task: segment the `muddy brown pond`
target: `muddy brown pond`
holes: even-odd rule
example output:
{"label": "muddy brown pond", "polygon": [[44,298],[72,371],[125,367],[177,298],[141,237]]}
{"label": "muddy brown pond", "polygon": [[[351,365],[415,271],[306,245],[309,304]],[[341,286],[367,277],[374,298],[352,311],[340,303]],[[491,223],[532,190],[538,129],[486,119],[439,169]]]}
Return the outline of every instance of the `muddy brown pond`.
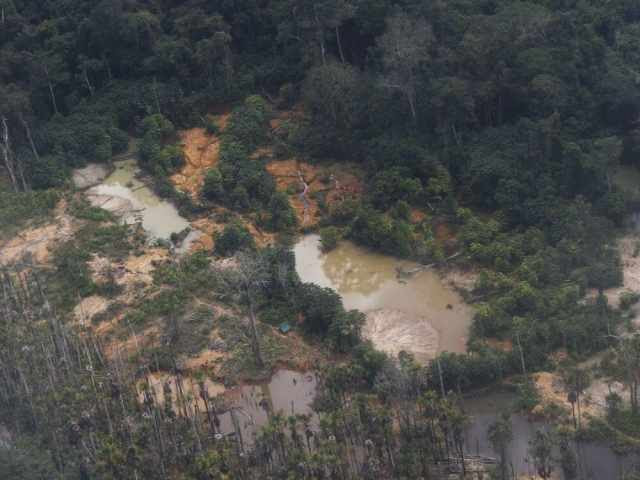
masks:
{"label": "muddy brown pond", "polygon": [[86,193],[87,198],[95,206],[99,206],[121,217],[124,222],[129,223],[139,222],[151,238],[168,239],[172,233],[177,233],[189,226],[188,221],[180,215],[173,204],[160,198],[147,186],[137,178],[140,171],[136,159],[128,159],[114,162],[115,170],[102,183],[89,189]]}
{"label": "muddy brown pond", "polygon": [[341,242],[337,248],[326,254],[321,251],[319,235],[305,235],[294,247],[297,272],[303,282],[311,282],[323,287],[331,288],[341,295],[346,309],[358,309],[367,315],[364,335],[372,340],[376,347],[389,353],[396,354],[403,350],[413,353],[417,360],[424,363],[442,351],[461,353],[466,352],[466,343],[472,316],[472,310],[453,289],[446,285],[436,271],[423,270],[405,278],[399,278],[397,268],[406,271],[419,267],[416,263],[372,252],[347,241]]}

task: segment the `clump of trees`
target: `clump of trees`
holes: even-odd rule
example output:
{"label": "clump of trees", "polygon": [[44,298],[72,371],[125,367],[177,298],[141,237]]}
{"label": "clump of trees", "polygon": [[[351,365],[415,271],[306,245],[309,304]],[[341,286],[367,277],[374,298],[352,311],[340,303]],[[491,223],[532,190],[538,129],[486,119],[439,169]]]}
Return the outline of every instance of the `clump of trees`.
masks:
{"label": "clump of trees", "polygon": [[182,149],[179,144],[174,143],[176,134],[174,125],[165,117],[161,114],[154,114],[144,118],[140,126],[142,136],[139,147],[140,161],[141,166],[156,176],[161,177],[166,177],[181,167],[184,163],[184,159]]}
{"label": "clump of trees", "polygon": [[269,116],[265,101],[259,97],[248,97],[243,105],[234,110],[229,120],[227,128],[221,138],[219,167],[219,183],[217,179],[217,174],[208,174],[205,186],[205,195],[209,195],[209,199],[214,199],[235,210],[244,211],[266,207],[275,191],[275,185],[273,179],[266,171],[262,160],[250,158],[255,148],[266,140]]}
{"label": "clump of trees", "polygon": [[252,155],[255,149],[265,143],[269,136],[269,120],[271,116],[271,109],[265,100],[258,96],[248,96],[243,104],[233,110],[220,141],[220,159],[217,167],[211,169],[206,173],[202,193],[205,201],[218,203],[240,212],[256,211],[260,212],[259,220],[262,226],[274,231],[291,231],[297,224],[297,220],[286,195],[281,192],[276,192],[274,180],[266,170],[263,159]]}
{"label": "clump of trees", "polygon": [[251,249],[255,248],[253,237],[244,225],[237,221],[232,222],[227,224],[222,232],[216,237],[214,250],[216,254],[224,256],[229,256],[240,250]]}

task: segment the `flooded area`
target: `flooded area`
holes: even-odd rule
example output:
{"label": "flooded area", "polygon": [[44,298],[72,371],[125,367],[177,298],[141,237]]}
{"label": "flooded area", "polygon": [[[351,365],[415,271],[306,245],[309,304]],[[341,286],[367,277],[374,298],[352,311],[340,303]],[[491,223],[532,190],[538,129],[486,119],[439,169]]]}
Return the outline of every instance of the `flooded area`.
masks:
{"label": "flooded area", "polygon": [[[240,430],[243,444],[251,444],[262,426],[266,425],[270,416],[277,412],[286,415],[310,415],[310,426],[317,426],[317,420],[313,413],[311,406],[314,398],[317,384],[316,376],[311,372],[301,373],[288,370],[278,370],[268,383],[238,387],[227,391],[224,397],[234,405],[231,410],[219,416],[221,433],[229,434]],[[236,421],[238,429],[233,426]]]}
{"label": "flooded area", "polygon": [[86,195],[92,205],[101,207],[119,216],[127,223],[135,223],[139,222],[152,239],[169,239],[171,234],[180,232],[189,226],[189,222],[179,214],[175,206],[171,203],[160,198],[148,187],[142,182],[136,178],[140,171],[135,158],[114,162],[115,170],[98,185],[87,190]]}
{"label": "flooded area", "polygon": [[461,353],[465,351],[469,327],[472,319],[472,310],[454,290],[445,284],[437,272],[430,269],[420,271],[408,278],[398,278],[398,268],[408,270],[418,267],[417,263],[372,252],[347,241],[341,242],[337,248],[326,254],[320,251],[320,240],[318,235],[306,235],[295,245],[296,269],[303,282],[311,282],[323,287],[330,287],[341,295],[346,309],[357,309],[367,314],[367,320],[364,332],[379,349],[396,355],[401,349],[413,353],[418,361],[425,362],[443,351]]}
{"label": "flooded area", "polygon": [[[488,429],[498,418],[501,413],[513,411],[516,399],[515,395],[508,393],[492,393],[483,396],[464,400],[462,406],[466,413],[471,416],[471,422],[465,433],[465,446],[468,454],[495,458],[499,458],[498,453],[494,450],[488,437]],[[608,446],[587,442],[571,445],[578,460],[579,478],[586,480],[597,480],[622,478],[622,474],[632,466],[633,458],[616,455]],[[514,471],[518,475],[527,475],[533,477],[535,473],[535,467],[529,453],[529,443],[533,438],[537,430],[550,431],[553,425],[531,421],[523,414],[511,414],[511,421],[513,437],[507,448],[509,471]],[[561,467],[558,461],[551,478],[558,480],[564,479]],[[559,451],[553,457],[559,459]]]}
{"label": "flooded area", "polygon": [[[151,373],[138,384],[138,401],[142,404],[145,399],[146,388],[156,403],[162,405],[169,399],[175,410],[181,414],[184,408],[191,414],[196,410],[202,413],[206,411],[206,405],[200,394],[201,388],[205,389],[210,398],[217,398],[212,404],[217,405],[216,410],[225,412],[217,414],[220,432],[225,435],[235,435],[241,438],[241,442],[245,447],[251,445],[262,427],[266,425],[273,414],[292,415],[309,415],[309,425],[313,428],[317,427],[317,418],[313,413],[311,406],[315,396],[317,381],[316,375],[310,372],[302,373],[283,369],[275,372],[269,382],[245,385],[229,388],[208,379],[197,380],[188,376],[182,376],[179,382],[175,375],[164,373]],[[183,394],[187,404],[182,403],[178,394],[179,390]]]}

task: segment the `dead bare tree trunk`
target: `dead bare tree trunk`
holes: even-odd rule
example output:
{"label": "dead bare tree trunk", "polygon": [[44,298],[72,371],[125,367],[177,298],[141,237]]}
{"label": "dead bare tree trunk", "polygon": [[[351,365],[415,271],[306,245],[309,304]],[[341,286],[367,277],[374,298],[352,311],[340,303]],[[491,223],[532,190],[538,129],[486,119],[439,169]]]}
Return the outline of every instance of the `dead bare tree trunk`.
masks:
{"label": "dead bare tree trunk", "polygon": [[341,60],[342,63],[345,63],[345,59],[342,46],[340,33],[339,32],[339,26],[336,26],[335,29],[336,39]]}
{"label": "dead bare tree trunk", "polygon": [[257,328],[257,321],[255,316],[254,305],[253,299],[250,290],[250,288],[247,284],[246,289],[246,293],[248,298],[249,312],[250,321],[251,325],[252,345],[254,352],[256,362],[260,368],[264,367],[264,361],[262,355],[261,349],[259,343],[259,336]]}
{"label": "dead bare tree trunk", "polygon": [[17,179],[16,178],[14,166],[12,158],[12,153],[8,126],[6,117],[3,114],[0,118],[2,125],[2,144],[1,146],[4,160],[4,164],[15,192],[19,191]]}
{"label": "dead bare tree trunk", "polygon": [[50,77],[48,67],[44,63],[44,68],[45,74],[47,78],[48,87],[51,99],[55,114],[59,114],[59,110],[57,104],[57,100],[54,91],[52,83]]}
{"label": "dead bare tree trunk", "polygon": [[94,88],[91,83],[89,79],[87,68],[83,68],[83,78],[87,87],[89,91],[91,96],[93,96],[94,92]]}
{"label": "dead bare tree trunk", "polygon": [[314,18],[316,25],[316,35],[317,35],[320,48],[322,61],[323,65],[326,65],[326,52],[324,34],[323,28],[318,17],[317,12],[314,5]]}

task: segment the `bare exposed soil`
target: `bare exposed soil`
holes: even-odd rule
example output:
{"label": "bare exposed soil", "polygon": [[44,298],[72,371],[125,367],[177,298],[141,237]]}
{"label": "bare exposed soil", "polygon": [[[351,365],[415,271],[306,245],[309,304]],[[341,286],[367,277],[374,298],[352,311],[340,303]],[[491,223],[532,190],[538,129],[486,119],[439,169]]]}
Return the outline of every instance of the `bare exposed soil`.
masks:
{"label": "bare exposed soil", "polygon": [[73,172],[72,179],[75,187],[82,190],[96,185],[106,178],[109,173],[109,170],[105,164],[88,164],[85,168],[77,169]]}
{"label": "bare exposed soil", "polygon": [[438,272],[446,283],[453,287],[455,290],[468,293],[473,290],[478,278],[478,272],[472,268],[465,268],[452,265],[438,271]]}
{"label": "bare exposed soil", "polygon": [[418,361],[424,362],[434,357],[438,351],[439,345],[439,334],[427,319],[417,320],[399,310],[379,309],[368,313],[366,322],[363,331],[363,336],[369,339],[382,351],[396,356],[402,351],[412,353]]}
{"label": "bare exposed soil", "polygon": [[[604,379],[598,378],[593,380],[590,386],[581,397],[581,411],[586,421],[590,417],[602,417],[606,415],[606,396],[611,392],[619,393],[624,399],[625,395],[623,385],[618,382],[607,383]],[[567,413],[572,411],[571,403],[567,400],[567,394],[563,387],[561,378],[557,373],[545,372],[541,372],[534,375],[536,386],[542,400],[540,405],[532,412],[535,414],[542,411],[545,405],[552,403],[561,406]]]}
{"label": "bare exposed soil", "polygon": [[[185,164],[182,169],[170,178],[173,184],[180,190],[191,195],[194,200],[199,197],[207,170],[216,166],[219,158],[220,140],[218,135],[211,135],[203,128],[193,128],[180,132],[180,139],[183,146],[183,150],[185,158]],[[226,113],[218,117],[218,126],[222,131],[225,127],[230,114]]]}
{"label": "bare exposed soil", "polygon": [[13,237],[0,244],[0,265],[5,265],[20,261],[24,259],[39,264],[44,264],[49,260],[50,252],[56,245],[69,239],[78,227],[78,223],[66,212],[67,202],[62,200],[54,210],[52,221],[42,226],[26,228]]}
{"label": "bare exposed soil", "polygon": [[[168,250],[161,248],[150,248],[140,256],[131,255],[123,261],[115,262],[109,259],[96,255],[88,262],[93,281],[99,284],[108,281],[111,276],[116,284],[124,289],[115,300],[109,301],[101,297],[89,297],[84,299],[74,308],[75,319],[83,325],[93,329],[96,334],[104,339],[106,355],[112,358],[116,355],[126,358],[136,352],[139,348],[157,343],[160,337],[160,328],[156,325],[152,325],[139,334],[133,335],[129,326],[121,324],[125,315],[127,306],[133,305],[151,294],[150,287],[153,281],[153,271],[158,264],[165,261],[169,258]],[[89,321],[98,314],[107,314],[106,318],[95,327]],[[110,315],[108,308],[112,302],[117,302],[122,308]]]}
{"label": "bare exposed soil", "polygon": [[[355,166],[344,165],[322,166],[313,165],[293,159],[270,161],[265,168],[275,178],[277,190],[288,192],[290,202],[297,216],[299,224],[303,227],[309,227],[317,224],[321,216],[320,198],[324,197],[324,203],[327,209],[348,198],[359,198],[364,190],[362,176]],[[300,179],[300,174],[308,186],[306,208],[304,200],[301,195],[304,187]]]}
{"label": "bare exposed soil", "polygon": [[127,215],[134,211],[134,206],[132,201],[128,199],[112,195],[96,193],[92,192],[91,189],[86,196],[90,204],[95,207],[101,208],[119,217],[122,217]]}
{"label": "bare exposed soil", "polygon": [[109,304],[109,301],[105,298],[97,295],[93,295],[83,299],[74,309],[73,312],[74,319],[80,324],[84,326],[88,326],[93,318],[97,315],[106,311]]}
{"label": "bare exposed soil", "polygon": [[[198,219],[191,222],[193,228],[198,230],[203,233],[192,243],[191,248],[192,252],[203,250],[210,251],[214,248],[216,236],[224,230],[226,223],[216,220],[216,217],[223,213],[225,209],[219,208],[216,213],[205,218]],[[252,235],[257,245],[262,247],[275,244],[275,234],[258,229],[254,224],[245,218],[240,218],[242,223]]]}

